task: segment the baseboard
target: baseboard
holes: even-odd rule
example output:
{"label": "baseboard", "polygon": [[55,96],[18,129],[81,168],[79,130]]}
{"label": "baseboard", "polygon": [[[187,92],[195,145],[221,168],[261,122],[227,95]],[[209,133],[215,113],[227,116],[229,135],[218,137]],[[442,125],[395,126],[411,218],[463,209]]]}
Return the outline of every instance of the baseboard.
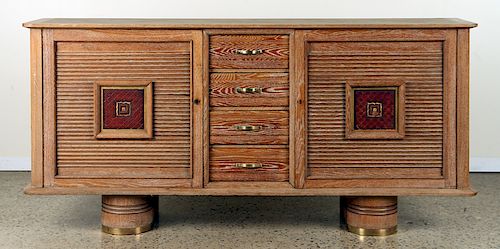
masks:
{"label": "baseboard", "polygon": [[0,157],[0,171],[27,171],[31,170],[31,162],[30,157]]}
{"label": "baseboard", "polygon": [[[500,158],[478,157],[470,157],[470,172],[500,172]],[[31,168],[30,157],[0,157],[0,171],[29,171]]]}
{"label": "baseboard", "polygon": [[471,157],[470,160],[470,172],[500,172],[500,158],[486,157]]}

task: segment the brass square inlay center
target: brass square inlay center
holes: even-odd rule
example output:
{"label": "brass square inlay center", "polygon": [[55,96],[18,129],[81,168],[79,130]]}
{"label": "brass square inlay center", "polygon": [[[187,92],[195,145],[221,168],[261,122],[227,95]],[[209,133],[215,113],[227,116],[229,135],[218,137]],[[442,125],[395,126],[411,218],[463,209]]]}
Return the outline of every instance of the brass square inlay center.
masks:
{"label": "brass square inlay center", "polygon": [[382,103],[378,102],[368,102],[367,105],[367,109],[366,113],[367,117],[373,118],[377,118],[382,117],[383,113],[382,108],[383,108]]}
{"label": "brass square inlay center", "polygon": [[127,117],[131,115],[131,102],[125,101],[119,101],[121,102],[116,102],[116,109],[115,107],[117,117]]}

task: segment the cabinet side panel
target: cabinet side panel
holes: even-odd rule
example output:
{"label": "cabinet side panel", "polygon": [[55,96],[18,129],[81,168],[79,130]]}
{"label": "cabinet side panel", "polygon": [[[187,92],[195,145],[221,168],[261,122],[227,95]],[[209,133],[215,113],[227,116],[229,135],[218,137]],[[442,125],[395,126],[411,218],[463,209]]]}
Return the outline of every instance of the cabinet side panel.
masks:
{"label": "cabinet side panel", "polygon": [[43,187],[43,117],[42,88],[43,84],[42,51],[42,29],[31,29],[30,33],[31,39],[30,51],[31,85],[31,165],[32,187]]}
{"label": "cabinet side panel", "polygon": [[459,29],[457,39],[457,187],[460,189],[469,189],[469,29]]}

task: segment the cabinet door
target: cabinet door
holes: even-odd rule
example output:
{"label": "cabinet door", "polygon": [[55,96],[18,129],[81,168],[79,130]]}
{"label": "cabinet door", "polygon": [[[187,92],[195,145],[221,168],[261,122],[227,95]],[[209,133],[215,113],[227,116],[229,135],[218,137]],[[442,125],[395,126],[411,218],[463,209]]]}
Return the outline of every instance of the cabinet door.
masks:
{"label": "cabinet door", "polygon": [[298,101],[294,109],[297,119],[296,136],[304,139],[296,139],[297,187],[399,187],[454,188],[456,183],[456,120],[456,68],[456,30],[413,30],[358,29],[354,30],[321,30],[297,31],[295,46],[303,56],[297,57],[297,67],[295,97]]}
{"label": "cabinet door", "polygon": [[43,36],[44,68],[44,186],[71,187],[75,186],[128,188],[137,187],[200,187],[202,178],[201,145],[202,90],[201,71],[201,31],[129,30],[70,30],[44,30]]}

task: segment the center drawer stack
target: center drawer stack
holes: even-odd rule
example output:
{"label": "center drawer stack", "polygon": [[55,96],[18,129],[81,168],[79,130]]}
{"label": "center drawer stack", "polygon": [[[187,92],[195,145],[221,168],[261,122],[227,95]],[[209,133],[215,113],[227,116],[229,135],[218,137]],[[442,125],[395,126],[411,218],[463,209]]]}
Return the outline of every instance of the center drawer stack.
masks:
{"label": "center drawer stack", "polygon": [[209,181],[288,181],[289,177],[288,153],[289,129],[289,34],[213,34],[209,36],[210,100],[210,150]]}

